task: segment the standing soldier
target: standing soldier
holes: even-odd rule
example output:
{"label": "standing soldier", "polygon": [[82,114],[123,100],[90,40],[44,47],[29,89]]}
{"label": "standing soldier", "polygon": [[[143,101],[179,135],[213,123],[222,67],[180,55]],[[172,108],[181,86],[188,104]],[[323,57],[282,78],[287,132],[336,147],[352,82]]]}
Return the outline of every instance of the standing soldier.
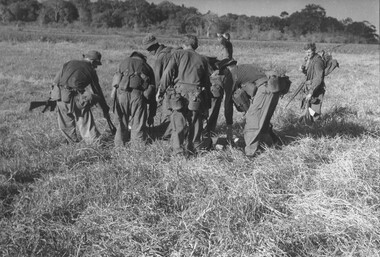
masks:
{"label": "standing soldier", "polygon": [[315,43],[307,43],[304,48],[306,55],[305,59],[305,63],[301,66],[301,70],[306,76],[306,80],[304,88],[304,91],[306,95],[302,101],[302,108],[305,108],[305,111],[303,115],[300,119],[301,123],[303,121],[306,123],[311,123],[320,118],[321,112],[321,108],[325,91],[325,85],[324,81],[325,71],[325,65],[323,60],[321,56],[316,53],[316,47]]}
{"label": "standing soldier", "polygon": [[219,63],[220,70],[224,76],[223,83],[226,95],[225,100],[225,117],[227,125],[227,137],[228,141],[232,142],[233,105],[240,111],[246,112],[246,122],[244,130],[245,150],[245,154],[251,157],[256,155],[260,144],[262,141],[268,145],[279,142],[279,138],[273,133],[270,121],[278,102],[280,95],[287,93],[291,83],[287,76],[280,77],[273,75],[268,78],[263,72],[253,65],[247,64],[236,65],[237,61],[225,59]]}
{"label": "standing soldier", "polygon": [[[129,121],[131,121],[131,131],[130,140],[134,143],[139,143],[146,139],[146,123],[151,126],[155,113],[156,104],[155,97],[155,82],[153,70],[146,62],[146,56],[139,52],[135,51],[128,57],[121,62],[114,77],[118,78],[113,80],[113,95],[116,102],[115,105],[119,120],[119,123],[115,137],[115,146],[123,146],[128,140],[128,129]],[[149,117],[147,106],[149,102]]]}
{"label": "standing soldier", "polygon": [[[109,108],[104,97],[102,90],[99,84],[99,80],[95,69],[101,64],[101,54],[97,51],[90,51],[83,55],[83,60],[72,60],[64,64],[60,71],[56,74],[54,81],[55,86],[52,93],[52,100],[57,100],[58,124],[66,139],[65,143],[79,142],[76,131],[76,126],[78,126],[79,132],[82,138],[86,143],[90,143],[100,136],[95,124],[94,118],[91,111],[91,107],[97,103],[101,106],[105,118],[110,119],[109,114]],[[92,92],[86,91],[87,85],[91,85]]]}
{"label": "standing soldier", "polygon": [[233,57],[233,47],[231,42],[230,41],[230,35],[229,33],[225,33],[223,34],[217,33],[217,37],[219,42],[220,42],[221,46],[220,56],[218,56],[220,60],[227,59],[232,59]]}
{"label": "standing soldier", "polygon": [[195,51],[198,46],[198,40],[196,36],[190,35],[186,35],[183,40],[183,49],[173,52],[170,60],[163,74],[160,85],[160,88],[157,94],[157,99],[161,99],[170,86],[174,84],[174,93],[170,97],[170,104],[173,111],[171,115],[171,125],[172,131],[171,138],[171,142],[174,154],[184,154],[183,145],[185,139],[185,130],[187,122],[189,128],[187,134],[187,143],[186,150],[190,153],[194,153],[203,148],[201,140],[201,135],[203,127],[203,112],[208,100],[210,83],[208,71],[208,63],[206,59]]}
{"label": "standing soldier", "polygon": [[[153,69],[155,77],[155,82],[158,89],[160,81],[162,76],[163,72],[167,65],[170,59],[171,53],[175,50],[173,47],[169,47],[162,44],[159,44],[155,36],[151,34],[147,34],[143,39],[143,44],[145,48],[150,54],[154,56],[155,60],[154,59]],[[165,131],[164,136],[163,134],[163,139],[169,139],[171,134],[170,121],[171,110],[169,110],[168,103],[168,94],[165,94],[165,98],[164,102],[163,111],[165,116],[163,120],[161,121],[160,128]]]}

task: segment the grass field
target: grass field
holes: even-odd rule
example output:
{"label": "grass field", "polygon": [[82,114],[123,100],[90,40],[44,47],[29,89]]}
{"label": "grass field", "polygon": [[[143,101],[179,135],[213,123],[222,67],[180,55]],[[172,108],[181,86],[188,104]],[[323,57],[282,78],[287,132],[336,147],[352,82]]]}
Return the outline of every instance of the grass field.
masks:
{"label": "grass field", "polygon": [[[100,82],[110,106],[110,85],[114,71],[121,60],[134,50],[141,50],[141,35],[130,38],[123,35],[92,36],[80,35],[65,36],[65,41],[53,40],[55,36],[41,37],[36,31],[20,41],[20,35],[26,35],[26,31],[18,31],[17,35],[10,33],[0,43],[0,256],[298,256],[380,256],[380,128],[379,45],[343,45],[333,52],[341,67],[326,78],[327,91],[323,110],[324,120],[312,127],[302,126],[296,123],[300,114],[298,98],[285,109],[290,93],[281,99],[272,120],[275,130],[284,142],[282,148],[269,148],[255,159],[246,159],[240,147],[211,151],[195,158],[186,159],[169,157],[169,143],[157,140],[148,145],[135,148],[115,148],[100,109],[94,109],[98,127],[105,137],[103,145],[62,145],[55,113],[28,112],[29,101],[47,99],[52,78],[65,61],[80,58],[86,50],[97,49],[103,54],[103,65],[98,68]],[[266,70],[285,69],[293,82],[292,91],[303,78],[298,69],[303,57],[302,43],[234,41],[234,54],[239,63],[254,63]],[[215,41],[202,39],[198,51],[206,55],[215,55]],[[241,138],[244,117],[236,112],[234,134]],[[224,118],[221,114],[218,131],[223,138],[225,130]],[[164,43],[177,44],[176,39],[165,38]],[[334,46],[317,44],[318,49]]]}

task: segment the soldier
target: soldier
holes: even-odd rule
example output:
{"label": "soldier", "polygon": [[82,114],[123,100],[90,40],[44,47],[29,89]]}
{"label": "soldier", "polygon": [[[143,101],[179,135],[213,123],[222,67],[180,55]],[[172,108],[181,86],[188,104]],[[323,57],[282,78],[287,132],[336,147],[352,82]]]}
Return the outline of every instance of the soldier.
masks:
{"label": "soldier", "polygon": [[[105,118],[109,119],[109,108],[104,97],[102,90],[99,84],[99,80],[95,69],[101,64],[101,54],[97,51],[92,50],[83,55],[83,60],[72,60],[64,64],[60,71],[56,74],[54,81],[55,86],[52,93],[52,100],[57,100],[57,104],[58,124],[60,129],[64,134],[66,143],[78,142],[81,140],[77,137],[76,126],[78,126],[79,132],[82,138],[86,143],[90,143],[100,136],[95,124],[94,118],[91,111],[91,107],[97,103],[101,106]],[[92,92],[86,90],[87,85],[91,85]]]}
{"label": "soldier", "polygon": [[201,136],[203,124],[203,117],[202,113],[209,103],[207,97],[209,96],[210,84],[207,59],[202,56],[195,51],[198,46],[198,40],[196,36],[190,35],[186,35],[183,40],[183,49],[173,52],[170,60],[164,72],[160,82],[160,88],[157,94],[157,99],[161,99],[172,84],[175,93],[170,96],[170,104],[173,111],[171,115],[171,128],[172,126],[171,142],[174,154],[184,154],[183,146],[185,139],[185,132],[186,124],[188,124],[187,143],[186,150],[190,153],[195,153],[203,147]]}
{"label": "soldier", "polygon": [[[154,56],[155,60],[154,59],[153,69],[155,77],[155,82],[158,89],[160,81],[162,76],[163,72],[167,65],[170,59],[171,54],[176,48],[166,46],[162,44],[159,44],[155,36],[151,34],[147,34],[143,39],[143,44],[145,48],[150,54]],[[161,122],[160,127],[155,129],[166,131],[165,132],[162,138],[164,139],[169,139],[171,134],[170,119],[171,111],[168,106],[168,94],[165,94],[164,101],[163,100],[164,105],[163,106],[164,118]]]}
{"label": "soldier", "polygon": [[321,108],[325,91],[325,85],[324,81],[325,73],[325,65],[323,60],[321,56],[316,53],[316,47],[315,43],[309,43],[304,46],[305,54],[306,52],[305,63],[301,66],[301,70],[306,76],[306,81],[304,91],[306,95],[302,101],[302,108],[306,108],[304,114],[301,116],[300,121],[304,121],[306,123],[311,123],[320,118],[321,112]]}
{"label": "soldier", "polygon": [[[129,119],[131,122],[131,129],[130,140],[134,143],[140,143],[146,139],[146,123],[151,126],[156,110],[155,91],[156,93],[154,74],[152,68],[146,63],[146,56],[139,52],[135,51],[128,57],[121,62],[114,77],[118,78],[113,81],[114,92],[117,92],[114,98],[116,101],[116,110],[119,119],[119,123],[115,137],[115,146],[124,146],[128,139],[128,131]],[[149,117],[148,115],[148,111],[147,104],[149,104]]]}
{"label": "soldier", "polygon": [[270,121],[278,102],[280,95],[287,93],[291,83],[287,76],[279,77],[275,75],[267,77],[265,73],[253,65],[249,64],[245,64],[237,65],[237,61],[226,59],[221,61],[219,65],[220,71],[224,76],[223,82],[225,93],[225,117],[227,125],[227,141],[232,142],[233,105],[240,111],[246,112],[246,122],[244,130],[245,150],[245,154],[250,157],[255,156],[258,152],[261,141],[269,145],[279,142],[279,138],[273,133]]}
{"label": "soldier", "polygon": [[217,33],[217,38],[221,45],[221,51],[219,60],[228,59],[232,59],[233,57],[233,48],[232,44],[230,40],[230,35],[229,33],[225,33],[223,34]]}

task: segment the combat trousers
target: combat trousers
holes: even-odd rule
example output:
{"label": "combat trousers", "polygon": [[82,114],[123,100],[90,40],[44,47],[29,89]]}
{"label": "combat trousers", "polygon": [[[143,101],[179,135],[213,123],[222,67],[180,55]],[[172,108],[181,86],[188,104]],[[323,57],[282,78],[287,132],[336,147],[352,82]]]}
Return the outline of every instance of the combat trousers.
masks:
{"label": "combat trousers", "polygon": [[265,85],[259,87],[255,96],[251,103],[249,108],[246,114],[246,122],[244,130],[245,150],[245,154],[248,156],[254,156],[259,147],[260,143],[265,143],[268,145],[272,144],[277,140],[271,130],[271,126],[270,121],[278,102],[280,94],[270,92]]}
{"label": "combat trousers", "polygon": [[61,102],[63,101],[57,101],[57,105],[58,123],[60,129],[63,133],[66,138],[69,142],[80,142],[79,138],[77,136],[76,125],[83,140],[87,143],[91,143],[100,136],[100,134],[95,125],[95,121],[90,108],[84,108],[82,109],[78,108],[76,104]]}
{"label": "combat trousers", "polygon": [[124,146],[129,139],[129,133],[128,129],[129,123],[131,128],[130,137],[130,141],[133,143],[140,143],[144,141],[146,134],[147,107],[147,105],[143,98],[143,91],[137,90],[133,90],[130,92],[126,91],[122,91],[118,92],[118,101],[116,109],[117,111],[119,122],[115,136],[114,141],[115,146]]}
{"label": "combat trousers", "polygon": [[[187,109],[179,111],[173,110],[171,117],[171,127],[172,131],[171,138],[171,142],[174,154],[179,154],[184,153],[184,149],[185,150],[191,153],[195,153],[202,145],[201,139],[202,129],[202,117],[200,111],[191,111]],[[185,139],[187,139],[187,145],[184,147]]]}
{"label": "combat trousers", "polygon": [[[315,96],[313,96],[311,103],[307,103],[305,107],[305,111],[301,117],[300,116],[300,121],[303,122],[304,122],[307,124],[314,122],[316,120],[320,119],[321,115],[321,109],[323,101],[324,95],[324,90]],[[309,110],[308,109],[309,107],[315,112],[314,115],[311,115]]]}
{"label": "combat trousers", "polygon": [[223,95],[219,96],[221,97],[213,98],[211,98],[211,107],[209,110],[209,114],[207,124],[205,128],[205,130],[209,135],[215,132],[219,115],[221,104],[223,99]]}

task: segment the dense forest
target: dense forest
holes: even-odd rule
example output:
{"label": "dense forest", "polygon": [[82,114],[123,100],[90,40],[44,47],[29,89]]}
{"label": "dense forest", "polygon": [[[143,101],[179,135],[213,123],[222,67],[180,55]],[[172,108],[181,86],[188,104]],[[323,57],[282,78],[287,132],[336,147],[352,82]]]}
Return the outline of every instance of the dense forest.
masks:
{"label": "dense forest", "polygon": [[190,33],[196,34],[201,37],[214,37],[217,32],[228,32],[236,39],[267,40],[312,40],[317,42],[338,43],[379,43],[379,36],[376,32],[376,27],[366,21],[358,22],[348,18],[341,20],[327,16],[325,10],[322,6],[313,4],[306,5],[302,10],[290,14],[284,11],[277,16],[263,17],[230,14],[219,16],[211,11],[204,14],[200,13],[197,8],[173,4],[172,2],[164,1],[158,4],[150,3],[144,0],[100,0],[96,1],[82,0],[0,0],[0,16],[2,24],[22,24],[32,23],[47,26],[67,26],[83,28],[87,27],[98,28],[118,28],[128,31],[142,32],[153,31],[160,34],[175,35]]}

